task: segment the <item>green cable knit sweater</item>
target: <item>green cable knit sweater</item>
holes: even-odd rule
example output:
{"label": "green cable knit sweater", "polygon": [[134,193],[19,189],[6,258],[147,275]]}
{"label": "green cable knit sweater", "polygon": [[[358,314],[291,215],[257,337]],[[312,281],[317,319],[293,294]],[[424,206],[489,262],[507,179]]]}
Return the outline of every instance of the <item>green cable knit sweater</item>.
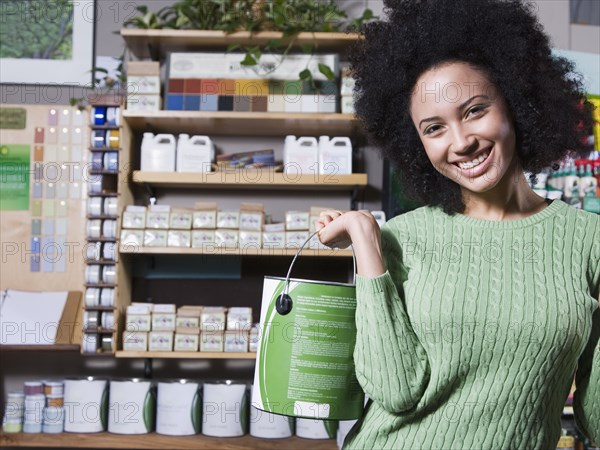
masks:
{"label": "green cable knit sweater", "polygon": [[576,371],[575,414],[581,430],[600,445],[600,312],[598,302],[600,279],[600,216],[574,209],[556,199],[539,214],[512,221],[485,221],[461,215],[451,216],[436,208],[425,207],[394,218],[383,227],[381,236],[388,272],[376,278],[357,277],[357,342],[354,356],[358,380],[371,400],[364,415],[344,442],[347,449],[554,449],[559,438],[561,413]]}

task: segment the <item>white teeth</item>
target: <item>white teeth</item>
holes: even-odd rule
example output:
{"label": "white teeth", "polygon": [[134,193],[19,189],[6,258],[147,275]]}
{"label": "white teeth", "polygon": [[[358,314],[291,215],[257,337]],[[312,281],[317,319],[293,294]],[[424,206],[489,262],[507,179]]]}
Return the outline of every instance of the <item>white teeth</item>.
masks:
{"label": "white teeth", "polygon": [[485,152],[482,154],[477,158],[471,161],[465,162],[459,162],[458,165],[461,169],[470,169],[477,166],[487,159],[488,155],[489,157],[489,152]]}

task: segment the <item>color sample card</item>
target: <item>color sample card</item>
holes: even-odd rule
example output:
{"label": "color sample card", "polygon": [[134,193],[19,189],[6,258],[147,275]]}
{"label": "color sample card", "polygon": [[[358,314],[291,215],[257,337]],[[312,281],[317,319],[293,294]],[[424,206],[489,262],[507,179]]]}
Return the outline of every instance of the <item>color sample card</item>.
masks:
{"label": "color sample card", "polygon": [[29,145],[6,144],[0,146],[0,210],[4,211],[15,210],[28,210],[30,199],[30,170],[31,148]]}

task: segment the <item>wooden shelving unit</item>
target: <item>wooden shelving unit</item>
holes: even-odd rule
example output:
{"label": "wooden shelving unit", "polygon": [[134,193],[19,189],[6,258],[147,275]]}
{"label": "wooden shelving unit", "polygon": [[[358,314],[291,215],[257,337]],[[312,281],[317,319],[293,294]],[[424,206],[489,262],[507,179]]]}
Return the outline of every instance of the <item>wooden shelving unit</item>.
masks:
{"label": "wooden shelving unit", "polygon": [[[268,248],[242,248],[225,248],[213,246],[207,246],[203,248],[162,247],[139,247],[132,245],[122,245],[119,250],[121,254],[157,255],[164,254],[191,255],[219,255],[242,256],[281,257],[292,257],[297,253],[297,249],[287,248],[288,249]],[[308,249],[302,251],[302,257],[352,257],[352,250],[316,249]]]}
{"label": "wooden shelving unit", "polygon": [[172,359],[231,359],[254,360],[256,359],[256,353],[252,352],[174,352],[149,352],[127,351],[116,351],[116,358],[149,358]]}
{"label": "wooden shelving unit", "polygon": [[[222,31],[202,30],[181,30],[161,29],[157,30],[135,29],[121,29],[120,33],[125,41],[128,48],[135,56],[141,59],[151,58],[156,59],[162,59],[168,51],[187,51],[220,48],[227,48],[230,44],[251,45],[262,45],[273,39],[282,39],[286,43],[290,43],[290,38],[284,39],[281,32],[262,32],[254,33],[243,31],[228,34]],[[294,40],[293,47],[298,48],[303,45],[315,45],[320,52],[335,52],[342,53],[353,43],[360,39],[357,33],[305,32],[297,35]]]}
{"label": "wooden shelving unit", "polygon": [[295,437],[284,439],[258,439],[251,436],[247,436],[236,438],[213,438],[201,435],[189,436],[169,436],[152,433],[144,435],[119,435],[103,432],[105,433],[82,434],[72,433],[50,434],[0,433],[0,447],[34,447],[57,448],[79,448],[118,449],[135,449],[204,450],[246,450],[250,449],[265,450],[272,450],[301,449],[310,444],[311,450],[331,450],[338,449],[335,440],[307,440]]}
{"label": "wooden shelving unit", "polygon": [[53,352],[80,352],[80,345],[76,344],[56,344],[54,345],[0,345],[0,353],[4,352],[13,351],[30,351]]}
{"label": "wooden shelving unit", "polygon": [[286,113],[211,111],[131,111],[125,110],[122,115],[134,132],[151,131],[155,133],[189,133],[215,135],[250,136],[320,135],[350,135],[357,134],[360,130],[360,123],[353,115],[337,113]]}
{"label": "wooden shelving unit", "polygon": [[302,190],[350,190],[367,186],[368,182],[368,174],[332,175],[325,175],[319,174],[305,175],[277,173],[269,170],[251,169],[247,170],[194,173],[150,172],[134,171],[132,175],[132,182],[146,184],[157,187],[165,187],[184,188],[188,187],[199,188],[240,189],[267,189]]}

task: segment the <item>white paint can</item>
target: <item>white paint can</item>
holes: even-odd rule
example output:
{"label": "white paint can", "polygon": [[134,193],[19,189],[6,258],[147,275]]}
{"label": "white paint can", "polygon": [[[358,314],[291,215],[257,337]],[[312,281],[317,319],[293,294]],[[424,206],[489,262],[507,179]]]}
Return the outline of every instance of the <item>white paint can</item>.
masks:
{"label": "white paint can", "polygon": [[158,385],[156,423],[156,432],[160,434],[179,436],[198,434],[200,430],[201,412],[200,383],[188,380],[177,380],[169,382],[159,382]]}
{"label": "white paint can", "polygon": [[300,418],[296,418],[296,435],[299,437],[309,439],[335,439],[336,437],[338,425],[337,421],[331,420],[308,419]]}
{"label": "white paint can", "polygon": [[293,417],[274,414],[264,411],[258,409],[251,405],[250,412],[250,435],[257,438],[269,439],[288,438],[293,436],[295,422]]}
{"label": "white paint can", "polygon": [[118,434],[145,434],[153,431],[155,423],[156,401],[156,393],[150,380],[133,379],[129,380],[110,380],[109,406],[108,421],[108,432]]}
{"label": "white paint can", "polygon": [[213,382],[205,383],[203,389],[203,397],[202,434],[215,437],[236,437],[243,436],[247,431],[249,408],[249,397],[246,383],[228,380],[221,382]]}
{"label": "white paint can", "polygon": [[65,418],[64,429],[67,432],[82,433],[92,433],[104,431],[106,429],[108,386],[107,380],[99,379],[93,377],[89,377],[84,379],[66,379],[64,383],[64,398]]}
{"label": "white paint can", "polygon": [[342,449],[344,441],[346,437],[354,425],[359,420],[349,420],[347,421],[339,421],[338,425],[337,436],[337,443],[339,448]]}

